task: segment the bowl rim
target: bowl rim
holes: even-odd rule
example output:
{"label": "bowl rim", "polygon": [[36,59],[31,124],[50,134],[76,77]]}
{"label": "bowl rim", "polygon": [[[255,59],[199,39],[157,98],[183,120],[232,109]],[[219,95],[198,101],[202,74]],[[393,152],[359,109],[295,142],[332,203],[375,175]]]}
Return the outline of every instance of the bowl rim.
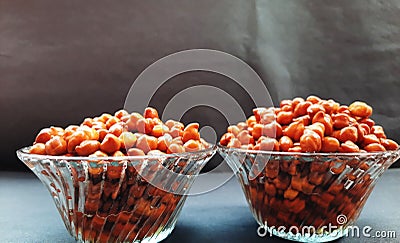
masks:
{"label": "bowl rim", "polygon": [[261,154],[273,156],[292,156],[315,157],[332,157],[330,156],[339,157],[344,157],[367,156],[373,156],[384,155],[397,154],[397,156],[400,156],[400,146],[399,148],[395,150],[391,150],[376,152],[365,152],[347,153],[343,153],[337,152],[333,153],[321,152],[289,152],[275,151],[257,150],[253,150],[237,148],[229,148],[219,143],[216,146],[218,151],[222,151],[223,152],[227,150],[243,153],[256,154]]}
{"label": "bowl rim", "polygon": [[115,161],[137,160],[152,159],[164,159],[180,157],[181,158],[192,157],[190,156],[206,154],[210,152],[215,152],[217,149],[217,145],[209,143],[210,147],[202,150],[191,152],[178,153],[166,154],[140,155],[142,156],[114,156],[116,157],[110,156],[99,157],[79,156],[73,156],[57,155],[59,156],[47,155],[33,154],[29,153],[29,148],[33,146],[22,147],[16,151],[17,155],[21,155],[25,157],[42,160],[46,159],[61,160],[84,161]]}

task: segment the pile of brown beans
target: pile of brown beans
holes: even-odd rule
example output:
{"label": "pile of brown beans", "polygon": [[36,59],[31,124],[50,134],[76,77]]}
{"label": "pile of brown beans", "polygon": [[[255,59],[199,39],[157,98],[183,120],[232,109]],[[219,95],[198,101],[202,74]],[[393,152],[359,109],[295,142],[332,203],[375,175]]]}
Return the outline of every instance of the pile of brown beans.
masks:
{"label": "pile of brown beans", "polygon": [[[233,160],[241,167],[239,179],[244,189],[245,194],[252,207],[252,212],[260,224],[267,222],[268,226],[285,226],[287,230],[292,226],[297,226],[300,230],[304,226],[312,226],[316,229],[321,229],[329,224],[339,227],[344,226],[337,221],[338,215],[342,214],[346,216],[350,224],[355,221],[372,190],[377,174],[382,173],[386,165],[387,159],[379,154],[369,154],[365,152],[377,152],[398,149],[398,144],[394,141],[387,138],[382,127],[376,124],[370,117],[373,109],[365,103],[357,101],[348,106],[342,105],[332,100],[323,100],[313,95],[305,99],[297,98],[282,101],[279,108],[257,108],[253,110],[253,115],[243,122],[228,127],[228,132],[224,134],[220,140],[220,144],[229,148],[236,148],[256,151],[252,153],[246,153],[244,158],[236,156],[232,153]],[[285,154],[256,153],[259,151],[269,151],[293,152],[292,157]],[[254,165],[264,160],[265,165],[262,169]],[[322,152],[328,154],[313,156],[314,152]],[[334,154],[335,152],[348,153],[340,156]],[[303,156],[294,152],[307,152]],[[232,150],[222,148],[228,153]],[[249,176],[256,174],[255,179]],[[355,156],[351,152],[359,152]]]}
{"label": "pile of brown beans", "polygon": [[164,123],[160,120],[156,109],[147,107],[142,115],[136,112],[130,114],[124,110],[119,110],[113,115],[105,113],[98,117],[92,118],[87,118],[79,125],[71,125],[64,129],[59,127],[52,127],[42,129],[37,136],[33,145],[30,150],[31,154],[52,155],[81,156],[101,157],[108,156],[136,156],[157,154],[191,152],[202,150],[210,146],[204,139],[200,138],[198,123],[192,123],[185,126],[179,121],[169,120]]}
{"label": "pile of brown beans", "polygon": [[316,96],[310,96],[305,99],[298,97],[291,100],[281,100],[279,108],[255,108],[252,115],[246,121],[228,127],[227,131],[220,140],[221,145],[233,148],[239,148],[253,150],[258,150],[294,152],[341,152],[345,153],[356,152],[375,152],[398,149],[398,144],[394,141],[387,138],[383,128],[375,123],[370,117],[372,114],[372,108],[364,102],[356,101],[349,106],[341,105],[333,100],[324,100]]}
{"label": "pile of brown beans", "polygon": [[[199,136],[199,123],[191,123],[186,126],[179,121],[169,120],[164,123],[160,120],[157,110],[147,107],[142,115],[138,113],[129,113],[124,110],[117,111],[114,115],[108,114],[103,114],[99,117],[87,118],[79,125],[71,125],[64,129],[59,127],[44,128],[38,134],[29,152],[33,154],[100,157],[99,159],[91,158],[86,170],[80,163],[72,164],[65,173],[67,177],[72,175],[74,199],[73,203],[74,207],[69,212],[69,220],[75,227],[76,235],[81,234],[82,239],[89,242],[109,242],[126,240],[130,242],[150,237],[169,224],[170,219],[182,201],[182,195],[172,193],[159,188],[148,182],[149,178],[158,177],[165,180],[170,179],[162,169],[164,165],[155,157],[153,162],[150,156],[141,171],[131,163],[124,167],[127,160],[105,160],[104,156],[135,156],[170,154],[199,151],[211,147],[208,143]],[[181,173],[186,169],[188,157],[182,156],[178,163],[173,165],[175,173]],[[46,166],[41,173],[46,176],[54,176],[53,181],[61,181]],[[172,188],[183,186],[176,181]],[[69,191],[65,188],[56,190],[60,192]],[[84,208],[79,207],[83,199]],[[72,201],[72,195],[65,196]],[[83,191],[87,194],[81,197]],[[60,185],[61,188],[69,185]]]}

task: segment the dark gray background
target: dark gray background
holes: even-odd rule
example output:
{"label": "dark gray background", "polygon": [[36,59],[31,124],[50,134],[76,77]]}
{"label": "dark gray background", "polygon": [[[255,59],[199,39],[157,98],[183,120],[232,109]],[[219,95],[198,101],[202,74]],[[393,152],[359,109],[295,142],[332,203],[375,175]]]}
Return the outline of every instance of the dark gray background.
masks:
{"label": "dark gray background", "polygon": [[[234,0],[114,1],[108,0],[72,1],[56,0],[14,1],[0,0],[0,142],[1,170],[27,170],[16,158],[15,149],[31,144],[39,128],[54,125],[64,126],[82,121],[83,117],[99,115],[104,112],[113,112],[123,106],[126,95],[132,83],[142,70],[161,57],[182,50],[196,48],[210,48],[230,53],[249,63],[260,75],[265,82],[275,103],[282,99],[315,94],[347,104],[355,100],[363,100],[375,107],[374,120],[386,128],[388,136],[399,141],[400,95],[400,1],[394,0],[343,0],[333,1],[277,0],[244,1]],[[253,105],[248,95],[237,85],[225,77],[216,74],[192,72],[173,78],[160,89],[151,104],[161,110],[170,96],[184,88],[196,84],[211,84],[221,88],[234,96],[249,114]],[[185,114],[183,121],[200,120],[202,125],[213,124],[220,136],[227,124],[221,114],[216,111],[200,107]]]}

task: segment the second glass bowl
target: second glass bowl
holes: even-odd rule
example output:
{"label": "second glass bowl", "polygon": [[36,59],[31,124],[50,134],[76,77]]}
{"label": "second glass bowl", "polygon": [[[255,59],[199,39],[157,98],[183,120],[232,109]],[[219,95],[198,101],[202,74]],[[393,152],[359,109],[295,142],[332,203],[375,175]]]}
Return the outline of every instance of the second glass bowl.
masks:
{"label": "second glass bowl", "polygon": [[275,152],[235,149],[219,146],[219,151],[235,173],[240,183],[252,213],[259,225],[276,236],[291,240],[303,242],[322,242],[331,241],[346,235],[348,230],[356,221],[377,180],[391,164],[400,157],[400,150],[375,153],[303,153]]}

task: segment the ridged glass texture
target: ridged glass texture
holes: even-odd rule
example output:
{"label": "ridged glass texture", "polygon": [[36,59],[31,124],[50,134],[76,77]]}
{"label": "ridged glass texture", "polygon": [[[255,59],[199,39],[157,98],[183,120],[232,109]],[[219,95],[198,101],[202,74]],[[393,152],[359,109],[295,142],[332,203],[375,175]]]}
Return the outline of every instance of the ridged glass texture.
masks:
{"label": "ridged glass texture", "polygon": [[158,242],[166,238],[174,228],[177,219],[192,184],[202,168],[215,153],[215,147],[197,152],[175,155],[112,157],[96,158],[34,155],[28,153],[29,147],[17,151],[18,157],[29,167],[48,189],[52,196],[56,206],[69,233],[79,242]]}
{"label": "ridged glass texture", "polygon": [[[341,154],[272,152],[235,149],[231,149],[220,146],[219,151],[235,173],[240,183],[252,213],[258,223],[268,232],[286,239],[303,242],[324,242],[333,240],[348,234],[348,230],[356,221],[377,180],[391,164],[399,158],[400,150],[376,153]],[[278,226],[284,226],[285,229],[278,230]],[[327,229],[331,225],[331,230]]]}

